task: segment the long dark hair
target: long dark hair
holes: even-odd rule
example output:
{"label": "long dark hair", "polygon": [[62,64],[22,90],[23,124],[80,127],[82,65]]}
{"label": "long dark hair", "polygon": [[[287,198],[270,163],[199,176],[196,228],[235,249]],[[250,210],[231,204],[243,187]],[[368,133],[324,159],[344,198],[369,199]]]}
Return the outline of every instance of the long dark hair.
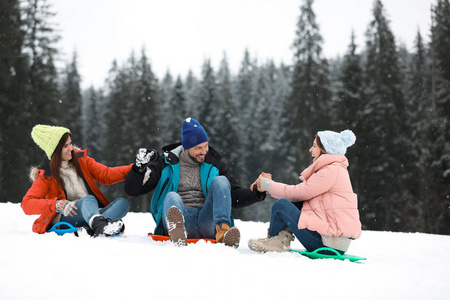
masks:
{"label": "long dark hair", "polygon": [[317,145],[321,151],[321,154],[319,155],[325,154],[327,153],[321,141],[319,136],[317,134],[316,137],[316,141]]}
{"label": "long dark hair", "polygon": [[[61,138],[50,160],[50,167],[51,173],[56,180],[58,185],[63,189],[65,188],[63,180],[60,175],[60,170],[62,163],[62,150],[69,137],[72,137],[72,134],[70,132],[66,132]],[[72,159],[68,162],[73,165],[78,176],[82,178],[82,172],[76,155],[75,150],[72,150]]]}

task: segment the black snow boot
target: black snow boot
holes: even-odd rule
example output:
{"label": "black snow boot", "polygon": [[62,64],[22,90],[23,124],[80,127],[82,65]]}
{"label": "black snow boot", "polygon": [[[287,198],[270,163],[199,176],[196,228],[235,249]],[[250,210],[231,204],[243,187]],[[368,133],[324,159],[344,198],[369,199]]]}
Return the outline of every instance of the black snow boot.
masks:
{"label": "black snow boot", "polygon": [[79,227],[77,231],[74,232],[74,235],[77,237],[82,237],[86,236],[93,237],[94,235],[94,230],[88,225],[84,225],[86,226]]}
{"label": "black snow boot", "polygon": [[122,232],[124,228],[124,224],[122,220],[112,220],[104,218],[101,214],[96,216],[92,217],[91,223],[90,225],[93,231],[94,232],[93,237],[97,237],[102,235],[105,236],[111,236],[116,235],[122,233]]}

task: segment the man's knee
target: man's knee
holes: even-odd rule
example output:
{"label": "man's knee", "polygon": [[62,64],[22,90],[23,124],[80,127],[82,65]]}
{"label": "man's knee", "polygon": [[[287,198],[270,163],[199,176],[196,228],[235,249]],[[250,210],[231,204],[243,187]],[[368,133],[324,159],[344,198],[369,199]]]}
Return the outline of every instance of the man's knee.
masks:
{"label": "man's knee", "polygon": [[164,200],[164,204],[165,206],[168,205],[171,207],[171,206],[175,206],[179,207],[182,203],[183,205],[183,201],[181,197],[178,193],[172,191],[168,193],[167,194]]}
{"label": "man's knee", "polygon": [[165,200],[172,199],[170,200],[174,200],[176,201],[181,199],[180,195],[178,193],[171,191],[172,192],[168,192],[165,198]]}
{"label": "man's knee", "polygon": [[230,188],[230,183],[228,179],[224,176],[217,176],[212,180],[211,185],[215,187],[218,186],[225,188]]}

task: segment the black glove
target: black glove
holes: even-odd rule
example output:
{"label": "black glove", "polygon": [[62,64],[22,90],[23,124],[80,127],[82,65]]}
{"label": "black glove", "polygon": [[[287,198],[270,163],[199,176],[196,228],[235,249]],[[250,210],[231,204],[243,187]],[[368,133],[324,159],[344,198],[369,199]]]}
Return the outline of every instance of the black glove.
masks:
{"label": "black glove", "polygon": [[254,185],[252,191],[253,192],[256,194],[257,198],[261,199],[261,201],[265,199],[266,195],[266,192],[264,191],[262,192],[258,191],[257,187],[258,186]]}
{"label": "black glove", "polygon": [[159,155],[159,154],[156,150],[152,149],[141,148],[137,151],[136,155],[135,166],[135,170],[139,173],[143,173],[146,169],[147,166],[150,161],[154,161],[158,159]]}

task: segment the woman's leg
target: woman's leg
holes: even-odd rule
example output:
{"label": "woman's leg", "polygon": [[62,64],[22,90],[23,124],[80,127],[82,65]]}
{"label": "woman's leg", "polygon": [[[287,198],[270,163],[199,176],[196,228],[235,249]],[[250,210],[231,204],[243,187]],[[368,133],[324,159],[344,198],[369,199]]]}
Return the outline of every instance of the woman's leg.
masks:
{"label": "woman's leg", "polygon": [[273,204],[272,210],[269,231],[269,236],[275,236],[281,231],[288,227],[293,234],[297,237],[300,242],[308,251],[312,251],[318,248],[324,247],[321,236],[318,232],[307,229],[298,229],[298,223],[301,213],[300,211],[293,203],[286,199],[280,199]]}
{"label": "woman's leg", "polygon": [[61,222],[67,222],[77,227],[81,227],[88,224],[91,217],[100,213],[98,207],[98,203],[95,197],[91,195],[89,195],[80,199],[75,203],[77,215],[71,216],[67,216],[61,215]]}
{"label": "woman's leg", "polygon": [[107,206],[103,208],[99,211],[101,215],[108,219],[115,220],[119,220],[123,218],[128,213],[130,205],[128,200],[124,198],[120,198],[116,199]]}
{"label": "woman's leg", "polygon": [[[82,198],[75,203],[77,210],[77,215],[70,217],[61,216],[61,220],[69,223],[77,227],[86,227],[88,234],[95,237],[101,235],[109,236],[118,234],[123,231],[123,223],[120,219],[125,215],[128,210],[129,204],[126,198],[112,203],[102,210],[105,212],[106,216],[101,216],[100,213],[97,200],[93,195],[89,195]],[[110,218],[114,221],[109,221],[105,218]],[[95,219],[91,217],[96,216]]]}
{"label": "woman's leg", "polygon": [[297,228],[298,221],[301,213],[293,203],[286,199],[284,198],[278,200],[273,204],[271,212],[270,224],[269,229],[269,236],[276,236],[280,232],[288,227],[289,227],[293,233],[293,229]]}

